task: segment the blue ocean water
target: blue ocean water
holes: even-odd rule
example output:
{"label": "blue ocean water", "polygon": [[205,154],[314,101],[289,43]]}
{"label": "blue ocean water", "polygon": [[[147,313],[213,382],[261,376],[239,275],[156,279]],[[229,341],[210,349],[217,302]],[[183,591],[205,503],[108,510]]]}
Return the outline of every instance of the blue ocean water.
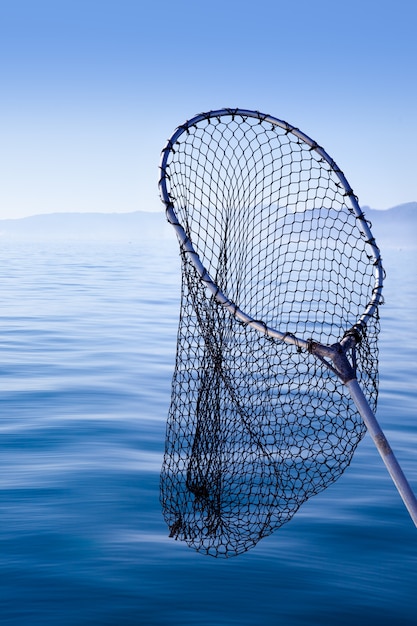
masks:
{"label": "blue ocean water", "polygon": [[[337,483],[305,504],[291,522],[244,555],[226,560],[204,556],[168,537],[159,502],[159,478],[174,362],[179,305],[180,275],[177,247],[174,237],[168,243],[118,242],[0,242],[0,376],[0,623],[10,626],[164,625],[239,626],[415,625],[417,618],[417,533],[368,435],[360,445],[350,466]],[[413,488],[417,491],[417,353],[415,272],[417,251],[396,249],[383,252],[387,273],[380,345],[380,393],[378,417]]]}

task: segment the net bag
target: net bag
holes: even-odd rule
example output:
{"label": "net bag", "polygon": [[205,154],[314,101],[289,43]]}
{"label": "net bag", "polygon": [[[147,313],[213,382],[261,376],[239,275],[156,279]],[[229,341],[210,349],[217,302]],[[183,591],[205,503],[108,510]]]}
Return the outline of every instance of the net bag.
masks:
{"label": "net bag", "polygon": [[349,464],[366,428],[347,390],[332,366],[313,352],[312,345],[332,346],[352,337],[348,359],[373,411],[377,400],[377,366],[378,308],[375,302],[375,268],[380,262],[374,240],[369,241],[364,215],[356,210],[356,199],[336,165],[317,144],[290,125],[260,113],[237,110],[224,110],[198,116],[178,129],[163,151],[161,188],[169,220],[179,233],[182,268],[181,304],[176,357],[161,479],[161,503],[170,534],[204,554],[227,557],[242,553],[291,519],[302,504],[337,480]]}

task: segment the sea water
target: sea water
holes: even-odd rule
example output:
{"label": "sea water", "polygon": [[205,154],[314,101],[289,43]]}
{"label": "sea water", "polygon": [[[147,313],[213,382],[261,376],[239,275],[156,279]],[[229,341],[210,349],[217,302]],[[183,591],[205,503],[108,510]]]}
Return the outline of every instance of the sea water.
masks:
{"label": "sea water", "polygon": [[[180,272],[177,245],[173,242],[0,242],[0,620],[6,626],[128,626],[132,625],[163,626],[312,626],[413,625],[417,623],[417,533],[369,436],[362,441],[349,468],[338,482],[305,504],[291,521],[246,554],[226,560],[203,556],[168,536],[159,501],[159,474],[164,448],[165,425],[170,399],[170,383],[174,365],[180,289]],[[417,352],[415,271],[417,250],[393,249],[384,254],[387,276],[380,345],[380,395],[377,415],[412,486],[417,492]]]}

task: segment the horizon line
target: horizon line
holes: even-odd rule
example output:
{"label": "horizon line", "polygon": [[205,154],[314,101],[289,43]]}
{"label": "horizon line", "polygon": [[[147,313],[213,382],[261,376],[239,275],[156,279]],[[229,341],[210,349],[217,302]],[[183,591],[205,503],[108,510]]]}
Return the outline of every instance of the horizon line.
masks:
{"label": "horizon line", "polygon": [[[150,214],[154,215],[163,214],[165,213],[163,206],[160,210],[144,209],[137,209],[133,211],[108,211],[96,210],[82,211],[78,210],[70,211],[52,211],[30,214],[17,217],[0,217],[0,221],[14,221],[37,217],[64,215],[76,215],[81,216],[92,215],[121,216],[132,215],[140,213]],[[363,211],[368,210],[384,212],[415,204],[417,205],[417,201],[412,201],[408,202],[404,202],[384,209],[372,207],[368,205],[360,205]]]}

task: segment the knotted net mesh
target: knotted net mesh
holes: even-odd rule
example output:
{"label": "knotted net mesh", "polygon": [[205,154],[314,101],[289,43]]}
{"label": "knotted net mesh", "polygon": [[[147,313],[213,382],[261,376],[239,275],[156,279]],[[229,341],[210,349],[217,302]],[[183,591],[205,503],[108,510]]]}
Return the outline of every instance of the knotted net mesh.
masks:
{"label": "knotted net mesh", "polygon": [[[161,503],[171,535],[201,552],[215,556],[232,556],[246,551],[292,517],[303,502],[329,486],[343,473],[366,429],[341,380],[321,361],[307,351],[268,336],[239,321],[215,299],[199,275],[190,256],[181,245],[182,271],[181,305],[176,358],[161,480]],[[373,410],[377,399],[377,337],[379,328],[377,310],[362,323],[357,324],[371,297],[374,284],[374,262],[349,197],[334,170],[321,155],[292,132],[261,118],[232,114],[206,118],[188,126],[169,148],[169,156],[163,173],[178,223],[183,227],[210,276],[228,298],[254,319],[290,335],[328,345],[340,341],[353,327],[360,341],[351,357],[359,381]]]}

